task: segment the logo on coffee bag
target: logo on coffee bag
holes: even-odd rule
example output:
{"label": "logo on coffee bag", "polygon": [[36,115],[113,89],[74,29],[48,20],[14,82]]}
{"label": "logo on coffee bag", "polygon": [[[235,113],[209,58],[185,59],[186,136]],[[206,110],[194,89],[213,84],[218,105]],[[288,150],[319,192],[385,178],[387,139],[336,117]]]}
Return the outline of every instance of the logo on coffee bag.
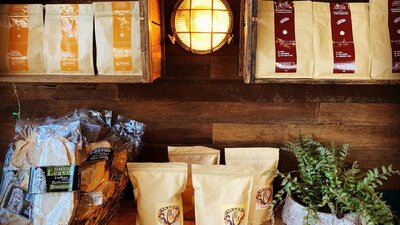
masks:
{"label": "logo on coffee bag", "polygon": [[225,209],[223,214],[224,218],[224,225],[244,225],[246,222],[246,212],[244,207],[240,206],[235,207],[235,206],[228,207],[226,208]]}
{"label": "logo on coffee bag", "polygon": [[272,188],[270,187],[266,188],[263,188],[258,190],[256,196],[256,209],[264,209],[268,207],[271,204],[272,200]]}
{"label": "logo on coffee bag", "polygon": [[182,225],[181,218],[181,211],[179,206],[175,205],[172,205],[168,206],[162,207],[158,209],[158,225]]}

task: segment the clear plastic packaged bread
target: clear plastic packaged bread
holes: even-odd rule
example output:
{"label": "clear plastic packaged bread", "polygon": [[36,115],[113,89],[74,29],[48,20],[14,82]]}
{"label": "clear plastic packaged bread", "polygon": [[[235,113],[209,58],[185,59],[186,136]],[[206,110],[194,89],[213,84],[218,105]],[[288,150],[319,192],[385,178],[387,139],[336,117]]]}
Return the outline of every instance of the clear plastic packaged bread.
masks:
{"label": "clear plastic packaged bread", "polygon": [[136,158],[141,148],[141,140],[145,127],[142,123],[119,116],[112,124],[112,112],[108,110],[101,111],[82,109],[67,114],[61,118],[28,119],[18,121],[16,128],[16,135],[10,144],[5,161],[0,192],[0,224],[7,224],[94,224],[104,224],[115,214],[128,179],[126,167],[126,162]]}

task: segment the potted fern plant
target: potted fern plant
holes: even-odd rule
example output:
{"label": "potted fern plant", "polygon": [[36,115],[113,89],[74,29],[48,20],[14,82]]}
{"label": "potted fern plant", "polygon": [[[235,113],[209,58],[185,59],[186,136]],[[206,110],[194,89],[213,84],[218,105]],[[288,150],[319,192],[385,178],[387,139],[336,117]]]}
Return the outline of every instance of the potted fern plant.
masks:
{"label": "potted fern plant", "polygon": [[278,191],[275,196],[273,204],[277,205],[285,202],[282,215],[283,222],[291,225],[314,224],[322,225],[323,224],[363,224],[372,225],[383,224],[385,225],[394,224],[393,215],[389,206],[382,200],[382,196],[376,189],[383,181],[388,179],[388,177],[396,174],[400,175],[400,170],[392,170],[392,166],[384,167],[383,165],[381,169],[375,168],[364,173],[360,170],[357,161],[348,166],[344,163],[349,150],[349,145],[336,146],[333,143],[329,146],[324,146],[320,143],[314,140],[311,135],[303,137],[299,134],[296,141],[287,143],[284,149],[294,154],[298,162],[298,171],[291,172],[287,174],[277,173],[282,179],[282,189]]}

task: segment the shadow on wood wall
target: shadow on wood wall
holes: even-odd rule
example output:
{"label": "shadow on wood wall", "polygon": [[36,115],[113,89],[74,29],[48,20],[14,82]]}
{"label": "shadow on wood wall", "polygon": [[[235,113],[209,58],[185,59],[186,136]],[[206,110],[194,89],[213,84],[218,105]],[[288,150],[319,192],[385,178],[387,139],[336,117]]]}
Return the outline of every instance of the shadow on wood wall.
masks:
{"label": "shadow on wood wall", "polygon": [[[284,142],[294,139],[298,128],[304,133],[312,133],[319,140],[326,143],[333,139],[337,144],[350,143],[352,147],[348,160],[358,160],[364,169],[391,163],[396,168],[400,168],[400,85],[316,85],[294,84],[263,84],[245,85],[239,80],[162,80],[151,84],[16,84],[21,102],[21,112],[23,117],[59,116],[76,108],[105,108],[146,123],[148,127],[144,139],[146,143],[140,161],[167,161],[166,145],[204,145],[222,149],[229,146],[265,146],[282,147]],[[17,110],[17,104],[11,83],[0,83],[0,97],[1,101],[0,114],[0,144],[1,152],[0,159],[3,160],[9,140],[13,137],[15,120],[10,113]],[[296,167],[296,163],[291,155],[281,151],[280,170],[287,171]],[[400,179],[391,179],[384,189],[400,189]]]}

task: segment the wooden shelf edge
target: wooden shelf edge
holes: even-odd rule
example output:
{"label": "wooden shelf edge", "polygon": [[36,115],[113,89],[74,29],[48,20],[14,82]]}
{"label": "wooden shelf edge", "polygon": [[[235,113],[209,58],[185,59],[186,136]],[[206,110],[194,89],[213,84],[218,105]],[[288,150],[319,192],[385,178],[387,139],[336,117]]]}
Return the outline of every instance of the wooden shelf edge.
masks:
{"label": "wooden shelf edge", "polygon": [[[9,83],[13,82],[18,83],[146,83],[142,76],[120,75],[39,75],[14,74],[12,75],[0,75],[0,83]],[[313,79],[293,79],[285,78],[279,79],[275,78],[269,79],[258,79],[254,82],[257,84],[308,84],[315,85],[326,84],[349,85],[400,85],[400,80],[337,80],[323,79],[319,80]],[[189,79],[160,79],[165,80],[172,81],[191,80]],[[198,79],[201,80],[217,81],[223,79]]]}
{"label": "wooden shelf edge", "polygon": [[323,84],[334,84],[355,85],[396,85],[400,84],[400,80],[359,80],[337,79],[304,79],[284,78],[280,79],[272,78],[270,79],[256,79],[255,83],[260,84],[271,83],[271,84],[275,83],[292,84],[316,84],[314,85]]}
{"label": "wooden shelf edge", "polygon": [[26,83],[145,83],[142,76],[118,75],[20,75],[14,74],[16,75],[0,75],[0,82],[5,82]]}

